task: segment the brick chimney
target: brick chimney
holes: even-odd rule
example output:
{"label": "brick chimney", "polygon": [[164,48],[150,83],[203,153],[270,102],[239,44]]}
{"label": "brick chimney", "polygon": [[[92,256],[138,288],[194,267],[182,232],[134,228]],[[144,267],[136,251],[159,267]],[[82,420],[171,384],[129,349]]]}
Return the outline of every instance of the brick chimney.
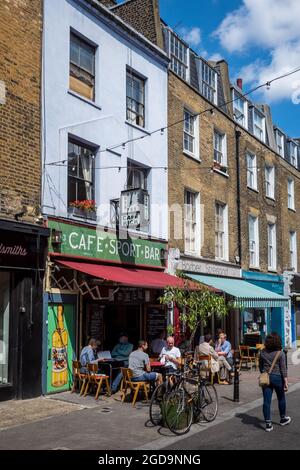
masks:
{"label": "brick chimney", "polygon": [[242,90],[243,90],[243,80],[242,78],[238,78],[236,84],[237,82],[237,86]]}

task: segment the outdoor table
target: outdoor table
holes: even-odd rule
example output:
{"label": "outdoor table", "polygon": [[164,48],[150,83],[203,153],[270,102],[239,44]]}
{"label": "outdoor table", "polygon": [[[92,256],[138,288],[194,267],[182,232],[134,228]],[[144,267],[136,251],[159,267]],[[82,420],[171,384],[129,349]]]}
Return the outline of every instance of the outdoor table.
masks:
{"label": "outdoor table", "polygon": [[161,362],[157,361],[153,362],[150,362],[150,367],[153,368],[160,368],[164,365],[162,365]]}
{"label": "outdoor table", "polygon": [[108,368],[109,372],[107,375],[109,376],[110,382],[110,388],[112,385],[112,381],[113,371],[116,370],[120,370],[120,366],[121,368],[123,365],[122,361],[118,361],[113,359],[107,359],[109,360],[102,361],[98,363],[99,370],[101,370],[101,367],[104,366]]}

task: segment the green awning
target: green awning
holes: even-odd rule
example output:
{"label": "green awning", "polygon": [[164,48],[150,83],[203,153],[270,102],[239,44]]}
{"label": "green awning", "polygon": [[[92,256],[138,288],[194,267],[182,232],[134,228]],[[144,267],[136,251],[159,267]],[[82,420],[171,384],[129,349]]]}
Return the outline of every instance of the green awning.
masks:
{"label": "green awning", "polygon": [[234,303],[236,307],[255,308],[283,307],[288,305],[289,299],[280,295],[243,280],[217,277],[187,273],[188,277],[201,283],[215,288],[228,294],[234,298]]}

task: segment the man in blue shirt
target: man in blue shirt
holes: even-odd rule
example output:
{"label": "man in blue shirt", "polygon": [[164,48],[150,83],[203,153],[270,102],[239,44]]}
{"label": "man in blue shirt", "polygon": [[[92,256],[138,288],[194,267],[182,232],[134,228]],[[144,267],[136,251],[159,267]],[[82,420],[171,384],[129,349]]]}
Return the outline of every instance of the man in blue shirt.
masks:
{"label": "man in blue shirt", "polygon": [[[231,344],[227,339],[227,335],[224,333],[219,334],[219,339],[216,344],[215,349],[217,353],[220,358],[224,358],[224,362],[223,366],[228,370],[231,371],[231,369],[233,365],[233,356],[231,350],[232,349]],[[220,374],[224,377],[224,374],[225,370],[223,369]],[[228,369],[228,364],[230,367],[230,369]]]}
{"label": "man in blue shirt", "polygon": [[98,359],[97,356],[97,349],[98,349],[100,345],[100,341],[97,340],[93,338],[91,338],[88,345],[83,348],[80,354],[80,362],[82,366],[81,372],[83,373],[87,373],[87,364],[96,364],[99,362],[103,361],[103,359]]}

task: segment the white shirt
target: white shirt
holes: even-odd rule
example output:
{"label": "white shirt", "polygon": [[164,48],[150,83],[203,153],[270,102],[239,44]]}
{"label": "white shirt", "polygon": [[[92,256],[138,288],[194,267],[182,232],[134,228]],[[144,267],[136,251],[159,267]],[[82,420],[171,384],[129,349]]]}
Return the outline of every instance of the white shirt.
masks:
{"label": "white shirt", "polygon": [[174,362],[168,361],[166,360],[165,356],[169,356],[175,359],[177,359],[181,358],[181,353],[179,349],[175,347],[169,350],[167,347],[164,347],[161,352],[160,357],[160,362],[167,367],[171,367],[175,369],[179,368],[178,367]]}

